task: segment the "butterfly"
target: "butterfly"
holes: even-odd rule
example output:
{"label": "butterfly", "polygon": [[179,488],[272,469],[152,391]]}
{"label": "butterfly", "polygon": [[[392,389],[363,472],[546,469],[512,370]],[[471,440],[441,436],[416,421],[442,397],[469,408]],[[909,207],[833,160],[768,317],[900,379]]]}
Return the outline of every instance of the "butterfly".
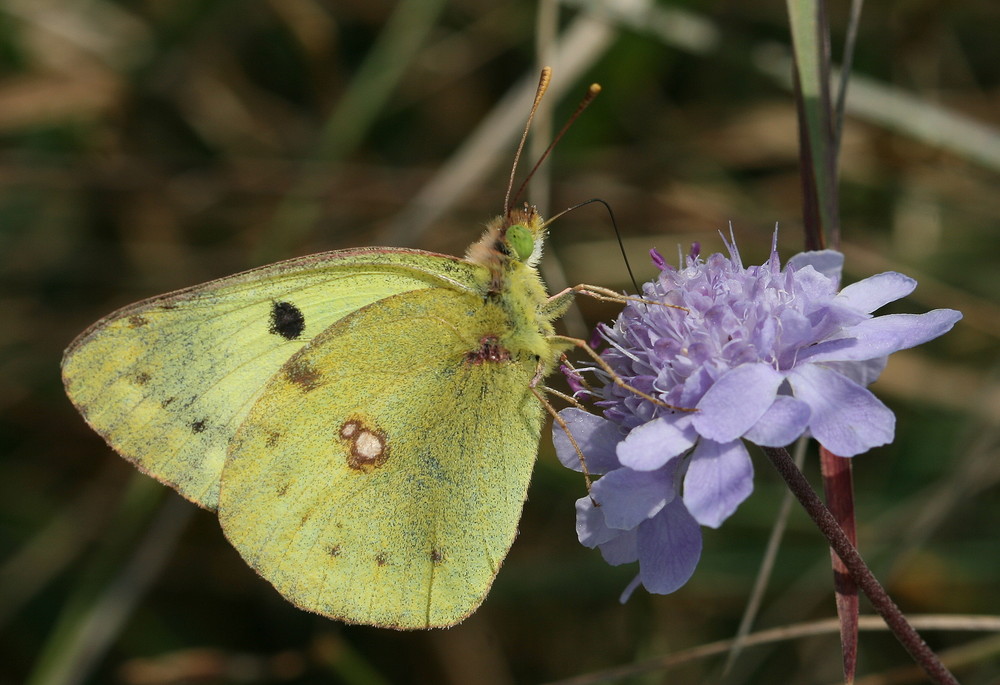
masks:
{"label": "butterfly", "polygon": [[549,297],[537,269],[547,226],[528,205],[499,215],[463,258],[401,248],[366,248],[328,252],[280,262],[129,305],[89,326],[66,350],[61,369],[67,394],[89,425],[128,461],[219,517],[224,534],[246,562],[296,606],[343,621],[400,629],[439,627],[457,623],[479,607],[514,539],[540,439],[544,408],[538,384],[554,370],[562,353],[578,342],[555,334],[553,323],[567,310],[580,287]]}

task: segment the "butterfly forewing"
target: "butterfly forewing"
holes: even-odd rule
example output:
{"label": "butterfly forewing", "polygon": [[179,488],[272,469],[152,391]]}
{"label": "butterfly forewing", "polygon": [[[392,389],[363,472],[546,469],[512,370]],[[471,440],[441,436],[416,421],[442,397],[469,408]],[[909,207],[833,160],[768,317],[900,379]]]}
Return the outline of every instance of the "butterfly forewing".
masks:
{"label": "butterfly forewing", "polygon": [[175,488],[184,496],[212,510],[217,506],[218,486],[228,444],[269,378],[297,351],[343,316],[381,298],[416,289],[449,287],[461,290],[471,287],[467,266],[455,258],[412,251],[380,249],[327,253],[279,263],[131,305],[97,322],[68,347],[63,363],[63,375],[68,394],[90,424],[113,448],[145,471]]}

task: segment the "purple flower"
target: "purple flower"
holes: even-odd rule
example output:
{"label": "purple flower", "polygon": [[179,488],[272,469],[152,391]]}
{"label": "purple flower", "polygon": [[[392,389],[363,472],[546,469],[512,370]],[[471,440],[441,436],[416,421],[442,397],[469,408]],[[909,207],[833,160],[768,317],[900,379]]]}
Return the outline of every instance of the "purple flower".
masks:
{"label": "purple flower", "polygon": [[[597,367],[582,368],[598,377],[593,386],[603,418],[572,407],[559,413],[585,456],[590,473],[603,475],[577,504],[577,533],[582,544],[598,548],[611,565],[639,561],[639,575],[622,596],[623,602],[640,583],[653,593],[670,593],[691,577],[701,552],[700,526],[718,527],[752,491],[753,467],[743,440],[765,446],[785,446],[807,433],[836,455],[853,456],[893,440],[895,417],[866,387],[880,375],[888,355],[945,334],[962,316],[958,311],[942,309],[919,315],[872,316],[873,311],[912,292],[917,281],[890,271],[839,289],[843,255],[829,250],[798,254],[782,270],[775,246],[764,265],[744,268],[734,241],[725,243],[730,256],[715,253],[703,260],[694,246],[682,269],[674,269],[654,250],[653,261],[662,270],[657,281],[645,284],[642,297],[685,309],[630,301],[613,326],[601,329],[609,348],[601,355],[623,382],[669,405],[697,411],[677,411],[657,405],[614,383]],[[580,471],[580,459],[563,429],[554,428],[554,442],[562,464]]]}

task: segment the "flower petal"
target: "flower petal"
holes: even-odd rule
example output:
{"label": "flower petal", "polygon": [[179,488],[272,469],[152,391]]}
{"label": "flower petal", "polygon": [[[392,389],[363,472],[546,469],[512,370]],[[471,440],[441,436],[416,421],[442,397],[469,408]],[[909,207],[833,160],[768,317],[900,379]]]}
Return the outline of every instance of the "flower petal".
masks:
{"label": "flower petal", "polygon": [[614,529],[628,530],[634,528],[644,521],[656,515],[675,495],[674,473],[676,469],[676,464],[669,464],[655,471],[637,471],[627,468],[620,468],[605,475],[592,485],[591,496],[603,512],[606,525]]}
{"label": "flower petal", "polygon": [[885,368],[889,357],[879,357],[863,361],[829,362],[822,363],[825,367],[829,368],[854,381],[863,387],[867,387],[876,381]]}
{"label": "flower petal", "polygon": [[817,250],[799,253],[790,258],[786,264],[786,268],[791,267],[797,271],[806,266],[811,266],[817,271],[832,280],[835,284],[839,284],[845,255],[835,250]]}
{"label": "flower petal", "polygon": [[613,529],[607,526],[604,519],[603,508],[595,507],[591,497],[587,496],[576,500],[576,528],[579,542],[587,547],[594,548],[622,534],[621,530]]}
{"label": "flower petal", "polygon": [[[576,408],[571,407],[560,411],[559,416],[566,424],[584,455],[590,474],[599,475],[620,467],[615,451],[617,444],[624,438],[617,425],[604,418]],[[565,467],[581,472],[580,458],[562,427],[554,422],[552,437],[557,456]]]}
{"label": "flower petal", "polygon": [[832,370],[816,364],[805,364],[790,371],[788,378],[796,398],[806,402],[812,410],[809,427],[814,437],[831,452],[842,457],[854,456],[877,446],[891,442],[894,434],[895,418],[892,412],[866,388]]}
{"label": "flower petal", "polygon": [[867,313],[871,313],[888,303],[902,298],[910,294],[917,287],[917,281],[898,272],[885,272],[864,279],[843,288],[837,296],[837,300],[844,301],[854,309]]}
{"label": "flower petal", "polygon": [[702,438],[693,453],[684,479],[683,500],[688,511],[702,525],[717,528],[753,491],[753,468],[748,452],[740,439],[723,444]]}
{"label": "flower petal", "polygon": [[837,294],[837,283],[831,277],[819,272],[810,265],[806,265],[794,273],[794,277],[788,284],[787,291],[797,296],[806,298],[806,302],[816,303],[830,300]]}
{"label": "flower petal", "polygon": [[777,397],[769,409],[743,436],[747,440],[758,445],[775,447],[788,445],[802,435],[807,429],[811,412],[809,406],[805,403],[789,396],[782,395]]}
{"label": "flower petal", "polygon": [[636,561],[639,557],[638,548],[638,539],[637,530],[632,530],[624,531],[616,537],[600,545],[599,548],[602,556],[607,563],[613,565],[619,565]]}
{"label": "flower petal", "polygon": [[827,361],[862,361],[886,356],[894,352],[924,343],[949,331],[962,316],[959,311],[948,309],[939,309],[919,315],[903,314],[880,316],[863,321],[846,330],[843,339],[854,339],[854,344],[838,349],[824,350],[812,355],[805,351],[800,355],[800,361],[818,362]]}
{"label": "flower petal", "polygon": [[634,592],[641,584],[641,576],[637,574],[625,589],[619,597],[619,601],[621,604],[625,604]]}
{"label": "flower petal", "polygon": [[698,524],[679,499],[668,504],[657,516],[641,525],[638,531],[638,542],[641,582],[650,593],[669,594],[684,585],[694,572],[701,554],[702,540]]}
{"label": "flower petal", "polygon": [[633,429],[617,447],[617,458],[623,466],[640,471],[650,471],[660,468],[671,458],[684,452],[693,446],[697,438],[697,431],[688,423],[680,427],[664,418],[659,418]]}
{"label": "flower petal", "polygon": [[740,437],[759,420],[773,403],[779,386],[784,377],[766,363],[751,363],[736,367],[720,376],[697,405],[698,412],[694,414],[693,423],[699,434],[718,442],[729,442]]}

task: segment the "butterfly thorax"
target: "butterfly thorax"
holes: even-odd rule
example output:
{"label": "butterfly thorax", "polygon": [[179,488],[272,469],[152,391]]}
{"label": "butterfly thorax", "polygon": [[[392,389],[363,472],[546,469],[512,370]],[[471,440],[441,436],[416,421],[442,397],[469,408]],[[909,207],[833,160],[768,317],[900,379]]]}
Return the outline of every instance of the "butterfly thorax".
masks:
{"label": "butterfly thorax", "polygon": [[504,322],[498,325],[497,344],[484,343],[482,354],[493,353],[523,361],[532,360],[534,364],[540,364],[546,374],[554,368],[559,353],[549,339],[554,333],[553,321],[564,311],[552,312],[545,306],[549,298],[536,266],[540,258],[545,235],[545,226],[533,207],[525,205],[523,209],[513,210],[507,215],[498,217],[491,222],[480,241],[472,245],[467,254],[467,260],[485,267],[484,278],[480,288],[487,307],[495,307]]}

